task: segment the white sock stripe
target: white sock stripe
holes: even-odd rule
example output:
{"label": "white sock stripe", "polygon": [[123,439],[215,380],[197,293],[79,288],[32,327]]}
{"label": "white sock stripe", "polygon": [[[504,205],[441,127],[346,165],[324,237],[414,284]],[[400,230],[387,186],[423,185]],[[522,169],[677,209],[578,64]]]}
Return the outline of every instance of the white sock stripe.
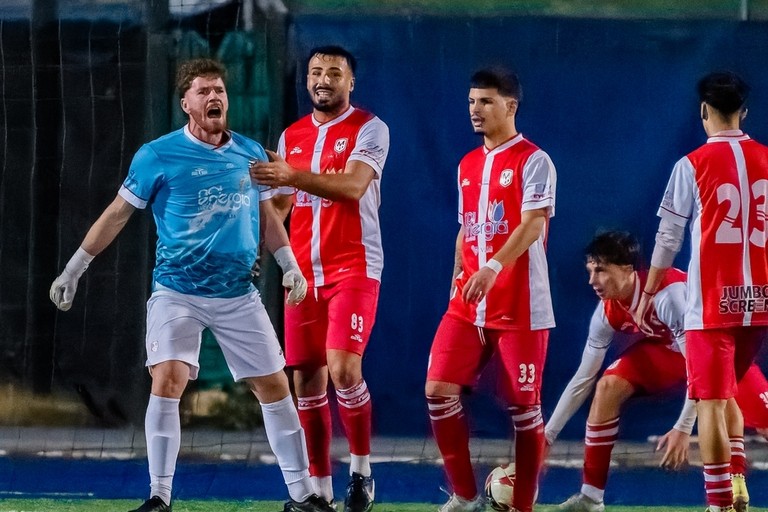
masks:
{"label": "white sock stripe", "polygon": [[298,407],[299,410],[309,410],[323,407],[329,404],[326,392],[321,395],[309,397],[297,397]]}
{"label": "white sock stripe", "polygon": [[618,436],[619,429],[617,425],[617,427],[610,429],[598,431],[593,431],[588,429],[586,433],[586,439],[594,438],[598,438],[611,437]]}
{"label": "white sock stripe", "polygon": [[614,440],[602,442],[597,442],[591,441],[587,439],[586,441],[585,439],[585,445],[590,446],[605,446],[614,445],[615,441]]}
{"label": "white sock stripe", "polygon": [[430,413],[429,416],[431,420],[440,420],[455,416],[461,413],[463,410],[460,405],[458,408],[445,412],[442,414],[438,414]]}
{"label": "white sock stripe", "polygon": [[728,492],[732,491],[730,486],[725,486],[727,487],[724,487],[708,489],[706,491],[707,494],[711,494]]}
{"label": "white sock stripe", "polygon": [[593,423],[587,422],[586,424],[588,429],[591,428],[603,427],[613,425],[613,424],[618,425],[619,421],[619,417],[604,423]]}
{"label": "white sock stripe", "polygon": [[367,383],[363,380],[349,388],[343,389],[337,389],[336,392],[337,398],[340,397],[347,399],[351,399],[357,396],[359,396],[368,392]]}
{"label": "white sock stripe", "polygon": [[520,424],[516,422],[514,426],[515,431],[525,431],[534,429],[543,424],[543,420],[540,416],[537,421],[529,424]]}
{"label": "white sock stripe", "polygon": [[452,396],[434,397],[427,397],[428,405],[428,409],[431,411],[435,410],[448,409],[453,407],[457,405],[461,405],[459,395],[450,395]]}
{"label": "white sock stripe", "polygon": [[537,417],[541,417],[541,406],[536,406],[536,407],[529,409],[524,412],[520,414],[514,414],[516,410],[521,409],[516,407],[510,407],[509,409],[513,422],[523,421]]}
{"label": "white sock stripe", "polygon": [[303,396],[298,397],[296,398],[300,401],[315,401],[323,399],[327,399],[327,393],[322,393],[322,394],[314,396]]}
{"label": "white sock stripe", "polygon": [[367,393],[363,396],[358,397],[354,400],[348,400],[337,397],[337,402],[339,406],[349,409],[353,409],[358,408],[363,406],[370,401],[370,394]]}
{"label": "white sock stripe", "polygon": [[706,464],[706,462],[703,466],[705,471],[709,470],[726,468],[730,467],[730,463],[728,462],[729,463],[715,464]]}
{"label": "white sock stripe", "polygon": [[[431,420],[439,420],[451,417],[460,414],[463,410],[462,404],[458,395],[451,395],[453,396],[433,397],[428,397],[428,404],[429,416]],[[442,398],[443,401],[439,403],[435,403]]]}
{"label": "white sock stripe", "polygon": [[704,475],[704,479],[706,483],[713,482],[717,482],[730,481],[731,477],[730,478],[730,473],[712,475],[705,472]]}

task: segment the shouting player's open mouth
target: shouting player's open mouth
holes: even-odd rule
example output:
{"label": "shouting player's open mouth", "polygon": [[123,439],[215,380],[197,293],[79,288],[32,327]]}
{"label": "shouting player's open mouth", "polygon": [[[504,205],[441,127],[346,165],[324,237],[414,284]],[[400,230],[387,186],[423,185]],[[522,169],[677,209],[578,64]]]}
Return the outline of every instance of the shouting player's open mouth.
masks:
{"label": "shouting player's open mouth", "polygon": [[222,109],[221,105],[218,104],[210,106],[206,112],[206,116],[209,118],[214,119],[220,119],[222,116]]}

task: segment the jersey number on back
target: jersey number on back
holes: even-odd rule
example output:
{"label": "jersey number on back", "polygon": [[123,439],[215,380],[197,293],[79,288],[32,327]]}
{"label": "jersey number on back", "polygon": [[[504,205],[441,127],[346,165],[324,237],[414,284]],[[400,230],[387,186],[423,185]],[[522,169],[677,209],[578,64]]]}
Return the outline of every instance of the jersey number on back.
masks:
{"label": "jersey number on back", "polygon": [[[719,186],[717,190],[718,204],[729,202],[728,211],[717,229],[715,239],[716,243],[727,244],[742,244],[742,230],[734,225],[741,212],[742,201],[737,187],[729,182]],[[751,191],[757,218],[761,225],[765,226],[767,211],[766,199],[768,198],[768,180],[762,179],[752,184]],[[759,247],[766,247],[766,230],[755,227],[749,235],[749,241]]]}

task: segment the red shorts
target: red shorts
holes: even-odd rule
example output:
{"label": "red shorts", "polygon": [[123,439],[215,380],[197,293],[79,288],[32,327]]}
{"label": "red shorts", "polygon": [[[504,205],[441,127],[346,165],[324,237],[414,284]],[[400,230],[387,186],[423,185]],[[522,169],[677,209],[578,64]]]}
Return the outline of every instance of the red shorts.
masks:
{"label": "red shorts", "polygon": [[737,383],[746,373],[768,332],[768,328],[760,326],[758,327],[733,327],[729,328],[686,331],[686,346],[688,378],[688,396],[693,399],[727,399],[737,396]]}
{"label": "red shorts", "polygon": [[368,343],[375,320],[380,284],[377,280],[364,277],[351,277],[330,285],[308,289],[306,297],[298,306],[285,306],[285,343],[286,361],[288,366],[300,366],[321,367],[327,364],[326,349],[336,349],[354,353],[362,356]]}
{"label": "red shorts", "polygon": [[426,380],[452,383],[467,387],[474,387],[477,383],[479,376],[493,354],[497,354],[500,364],[500,376],[501,392],[509,405],[536,405],[541,403],[541,383],[548,342],[549,330],[523,331],[499,330],[480,328],[464,320],[452,316],[444,315],[435,335],[431,349]]}
{"label": "red shorts", "polygon": [[686,365],[685,358],[681,353],[673,351],[662,343],[645,340],[641,340],[632,346],[626,351],[607,368],[603,375],[614,375],[624,379],[633,385],[638,393],[655,394],[686,383]]}
{"label": "red shorts", "polygon": [[745,426],[753,428],[768,428],[768,382],[758,366],[753,363],[738,384],[738,392],[736,396],[736,401],[743,415]]}

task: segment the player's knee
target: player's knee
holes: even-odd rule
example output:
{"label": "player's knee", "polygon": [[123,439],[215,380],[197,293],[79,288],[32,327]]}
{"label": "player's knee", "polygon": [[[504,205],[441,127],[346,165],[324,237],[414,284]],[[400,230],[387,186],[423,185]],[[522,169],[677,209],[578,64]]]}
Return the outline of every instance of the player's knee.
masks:
{"label": "player's knee", "polygon": [[461,392],[461,386],[452,383],[428,380],[425,385],[425,396],[430,397],[459,395]]}
{"label": "player's knee", "polygon": [[249,378],[245,379],[249,387],[253,393],[261,403],[271,403],[285,398],[290,392],[287,377],[284,372],[281,371],[267,376]]}
{"label": "player's knee", "polygon": [[606,375],[600,378],[596,386],[595,396],[595,400],[600,401],[611,401],[609,402],[621,401],[627,394],[631,394],[632,390],[632,385],[624,379],[613,375]]}
{"label": "player's knee", "polygon": [[334,386],[338,389],[345,389],[353,386],[357,384],[363,379],[361,367],[359,361],[348,359],[335,362],[329,362],[329,373]]}
{"label": "player's knee", "polygon": [[189,368],[186,364],[178,361],[167,361],[153,366],[150,372],[152,379],[151,391],[154,395],[167,398],[180,398],[188,384],[190,375]]}

